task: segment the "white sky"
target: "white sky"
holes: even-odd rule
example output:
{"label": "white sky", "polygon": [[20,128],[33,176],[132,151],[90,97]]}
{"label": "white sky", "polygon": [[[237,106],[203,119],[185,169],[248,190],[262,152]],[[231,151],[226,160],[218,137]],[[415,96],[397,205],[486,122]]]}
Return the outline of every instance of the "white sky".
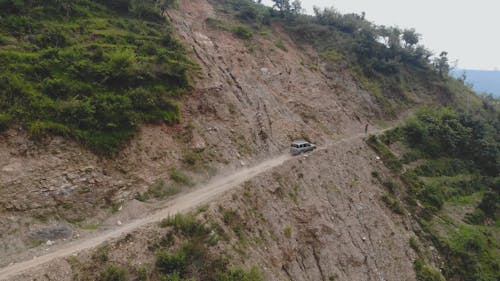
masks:
{"label": "white sky", "polygon": [[[421,42],[429,49],[437,54],[444,50],[448,52],[451,61],[458,60],[458,68],[491,70],[500,68],[500,1],[496,0],[370,0],[302,0],[302,4],[308,13],[312,14],[312,7],[334,7],[342,13],[357,13],[366,12],[366,18],[378,25],[397,26],[404,28],[414,28],[422,35]],[[270,5],[271,0],[262,0],[266,5]]]}

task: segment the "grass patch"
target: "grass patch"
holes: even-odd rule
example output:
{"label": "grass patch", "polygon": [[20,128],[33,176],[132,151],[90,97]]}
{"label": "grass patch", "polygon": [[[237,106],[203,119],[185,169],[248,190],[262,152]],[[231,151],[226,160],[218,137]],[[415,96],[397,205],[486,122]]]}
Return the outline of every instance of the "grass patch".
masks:
{"label": "grass patch", "polygon": [[[173,124],[180,120],[179,106],[175,100],[190,89],[189,75],[195,68],[194,64],[188,59],[184,47],[175,39],[170,25],[161,15],[161,9],[150,2],[144,2],[140,8],[129,9],[129,1],[114,2],[95,0],[83,0],[64,3],[56,1],[17,2],[7,1],[0,2],[0,23],[1,43],[7,37],[17,38],[17,43],[6,48],[0,48],[0,129],[18,122],[24,124],[33,138],[41,139],[49,135],[59,135],[77,140],[100,155],[113,155],[135,134],[137,125],[143,122],[164,123]],[[116,8],[124,3],[127,8]]]}
{"label": "grass patch", "polygon": [[390,150],[386,145],[379,140],[377,136],[371,134],[367,141],[368,145],[382,158],[382,160],[387,167],[392,170],[396,172],[400,172],[402,168],[402,164],[399,160]]}
{"label": "grass patch", "polygon": [[288,50],[284,44],[284,43],[281,39],[275,42],[275,46],[285,52],[288,52]]}
{"label": "grass patch", "polygon": [[230,28],[235,36],[241,39],[245,39],[245,40],[249,39],[253,37],[253,32],[248,26],[242,25],[235,25]]}
{"label": "grass patch", "polygon": [[395,213],[400,215],[404,213],[402,208],[398,200],[394,195],[389,193],[385,193],[382,197],[383,202]]}
{"label": "grass patch", "polygon": [[194,215],[189,215],[177,214],[173,216],[165,219],[160,222],[160,227],[173,227],[174,231],[181,232],[189,237],[193,237],[206,235],[209,233],[209,229],[202,224],[197,221]]}
{"label": "grass patch", "polygon": [[80,229],[85,230],[96,230],[100,227],[99,226],[98,224],[91,224],[89,225],[84,225],[80,226]]}
{"label": "grass patch", "polygon": [[163,179],[159,179],[161,180],[158,180],[149,187],[147,191],[141,194],[140,193],[136,194],[136,199],[140,201],[146,201],[150,199],[164,199],[175,195],[181,192],[182,188],[176,185],[167,185]]}
{"label": "grass patch", "polygon": [[415,261],[414,266],[417,278],[417,280],[422,281],[446,281],[445,279],[439,271],[424,263],[422,260],[419,259]]}
{"label": "grass patch", "polygon": [[292,230],[291,226],[288,226],[284,228],[283,232],[285,236],[285,237],[290,238],[291,238],[292,234]]}
{"label": "grass patch", "polygon": [[106,270],[101,273],[101,279],[99,280],[106,281],[125,281],[129,280],[127,271],[124,269],[115,265],[109,265]]}
{"label": "grass patch", "polygon": [[193,186],[194,184],[190,178],[186,175],[180,171],[176,169],[172,169],[170,172],[170,179],[179,184],[187,186]]}

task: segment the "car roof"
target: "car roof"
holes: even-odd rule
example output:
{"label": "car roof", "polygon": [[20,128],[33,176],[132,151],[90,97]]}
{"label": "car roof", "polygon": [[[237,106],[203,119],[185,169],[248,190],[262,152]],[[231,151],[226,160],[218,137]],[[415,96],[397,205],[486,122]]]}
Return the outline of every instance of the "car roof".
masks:
{"label": "car roof", "polygon": [[295,140],[291,143],[294,144],[299,145],[308,143],[310,143],[304,140]]}

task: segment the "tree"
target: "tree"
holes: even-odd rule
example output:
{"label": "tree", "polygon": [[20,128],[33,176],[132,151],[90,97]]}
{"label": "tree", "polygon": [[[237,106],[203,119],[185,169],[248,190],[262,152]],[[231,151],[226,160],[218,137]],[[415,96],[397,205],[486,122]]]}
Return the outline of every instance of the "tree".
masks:
{"label": "tree", "polygon": [[273,0],[274,3],[273,8],[277,8],[279,10],[282,17],[290,13],[291,7],[289,0]]}
{"label": "tree", "polygon": [[449,54],[445,51],[444,51],[440,53],[439,57],[435,58],[434,61],[434,67],[435,69],[443,79],[445,77],[448,75],[450,68],[449,61],[447,55]]}
{"label": "tree", "polygon": [[294,15],[298,15],[302,13],[303,11],[302,4],[300,0],[294,0],[291,5],[291,13]]}
{"label": "tree", "polygon": [[401,31],[399,28],[395,27],[390,27],[389,30],[388,44],[390,48],[395,49],[399,49],[401,46]]}
{"label": "tree", "polygon": [[159,0],[158,3],[158,7],[160,8],[162,16],[164,14],[167,9],[173,7],[175,4],[175,0]]}
{"label": "tree", "polygon": [[411,28],[413,29],[406,29],[403,31],[402,38],[405,43],[405,47],[412,47],[419,43],[420,34],[416,33],[415,29]]}

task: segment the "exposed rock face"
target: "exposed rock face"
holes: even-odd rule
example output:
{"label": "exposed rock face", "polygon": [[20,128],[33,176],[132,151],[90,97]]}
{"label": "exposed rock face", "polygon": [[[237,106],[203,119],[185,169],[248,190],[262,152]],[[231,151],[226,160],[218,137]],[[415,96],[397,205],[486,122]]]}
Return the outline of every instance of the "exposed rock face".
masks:
{"label": "exposed rock face", "polygon": [[[334,145],[326,151],[318,151],[307,157],[300,156],[268,173],[246,183],[237,196],[228,196],[211,209],[211,217],[224,224],[222,209],[235,211],[243,222],[249,237],[248,256],[241,257],[241,261],[249,266],[256,263],[266,274],[266,280],[414,280],[413,261],[417,256],[408,246],[409,239],[412,234],[405,222],[407,218],[393,215],[380,199],[385,191],[379,182],[370,175],[373,170],[384,171],[383,165],[363,142],[359,140]],[[232,246],[242,242],[235,239]]]}

